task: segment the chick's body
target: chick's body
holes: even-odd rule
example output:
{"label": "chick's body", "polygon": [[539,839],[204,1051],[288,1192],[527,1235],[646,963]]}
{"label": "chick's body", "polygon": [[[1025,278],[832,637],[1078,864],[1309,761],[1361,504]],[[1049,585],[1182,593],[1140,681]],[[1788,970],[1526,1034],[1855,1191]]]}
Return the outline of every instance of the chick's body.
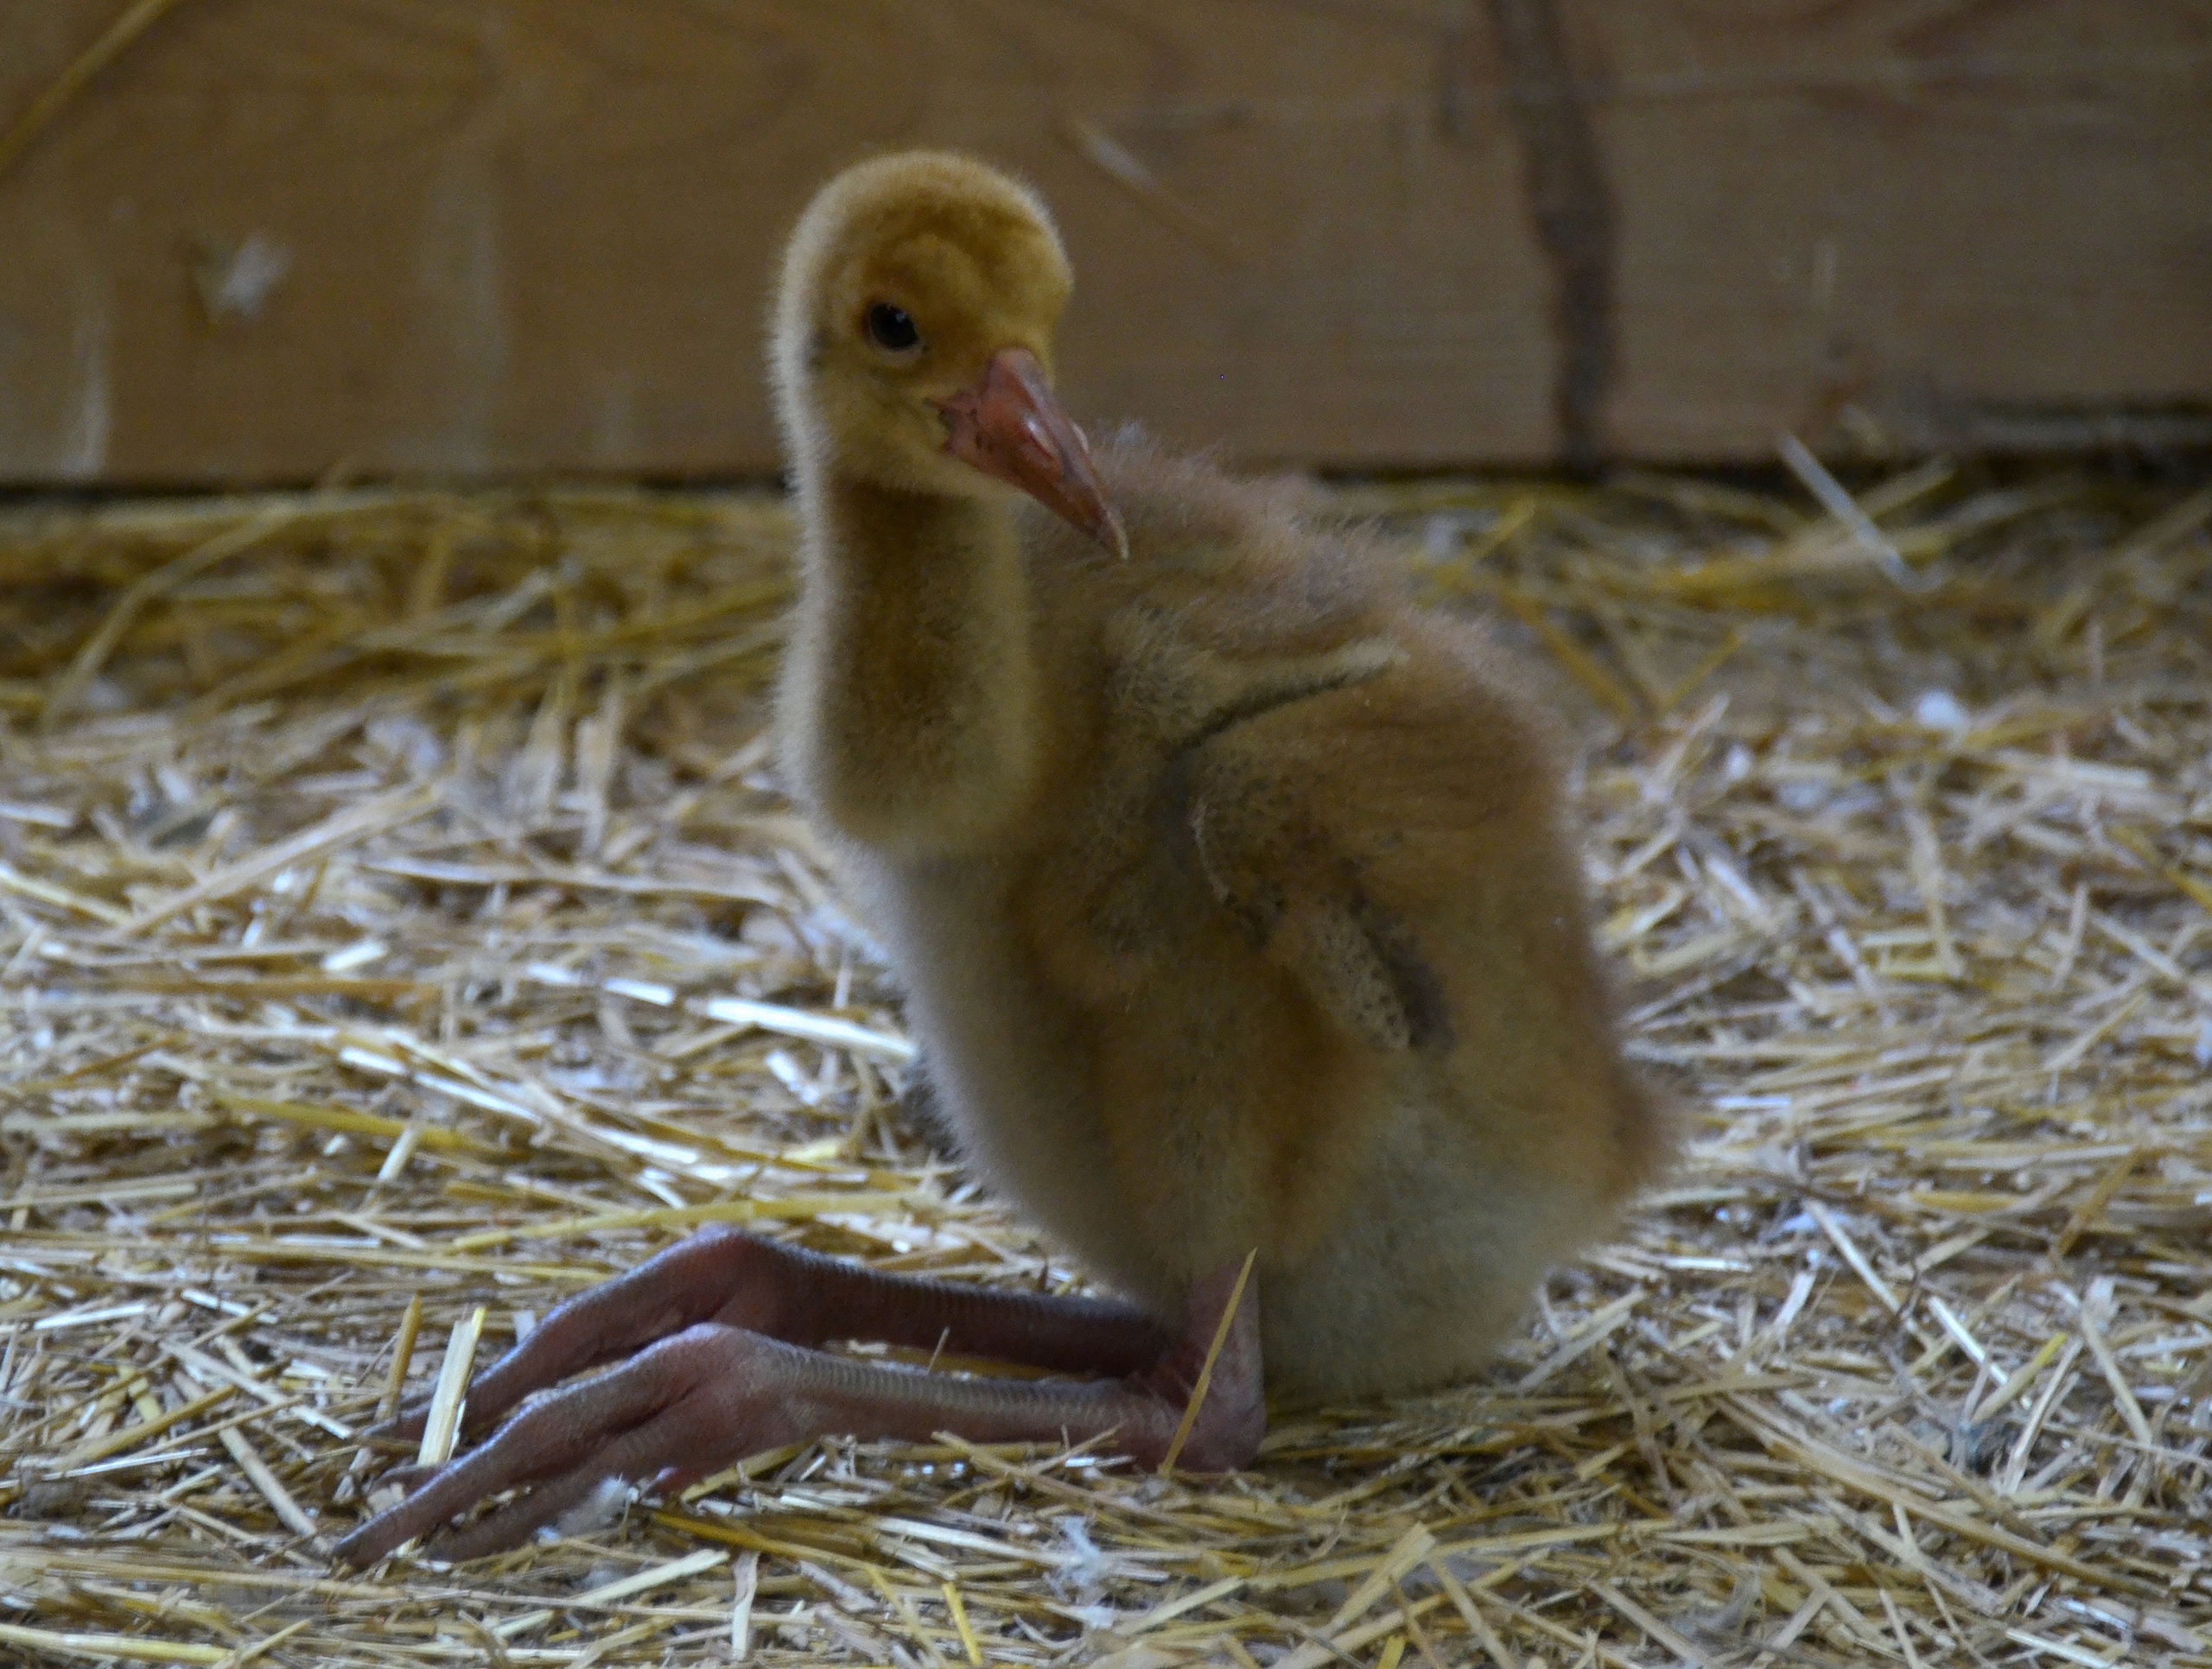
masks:
{"label": "chick's body", "polygon": [[[934,1099],[975,1166],[1089,1267],[1168,1317],[1198,1278],[1257,1247],[1262,1354],[1270,1387],[1307,1396],[1409,1388],[1464,1373],[1520,1312],[1543,1266],[1603,1232],[1664,1145],[1654,1104],[1620,1061],[1540,718],[1480,633],[1400,600],[1382,552],[1303,523],[1284,498],[1129,441],[1100,449],[1098,471],[1128,530],[1126,562],[1043,512],[1020,513],[1004,546],[949,566],[932,529],[917,529],[898,642],[857,653],[838,584],[811,572],[785,700],[790,767],[902,976]],[[833,724],[826,684],[861,676]]]}

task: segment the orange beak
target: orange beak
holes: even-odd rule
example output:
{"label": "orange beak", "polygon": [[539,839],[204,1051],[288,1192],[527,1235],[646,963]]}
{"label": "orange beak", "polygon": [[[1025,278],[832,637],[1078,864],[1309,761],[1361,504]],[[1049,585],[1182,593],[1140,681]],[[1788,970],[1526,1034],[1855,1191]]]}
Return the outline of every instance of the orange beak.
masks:
{"label": "orange beak", "polygon": [[978,386],[935,403],[948,422],[947,453],[987,474],[1016,486],[1071,524],[1126,558],[1128,546],[1121,518],[1104,492],[1083,435],[1058,403],[1037,359],[1025,348],[1003,348],[992,356]]}

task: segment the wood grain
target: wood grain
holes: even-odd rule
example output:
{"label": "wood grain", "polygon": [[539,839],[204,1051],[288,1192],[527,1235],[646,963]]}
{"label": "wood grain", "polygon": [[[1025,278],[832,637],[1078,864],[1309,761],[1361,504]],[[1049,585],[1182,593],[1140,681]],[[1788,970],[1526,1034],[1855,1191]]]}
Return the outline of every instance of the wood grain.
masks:
{"label": "wood grain", "polygon": [[[920,142],[976,148],[1035,179],[1061,214],[1082,282],[1065,358],[1077,407],[1254,460],[1345,466],[1764,458],[1784,428],[1832,452],[1879,431],[1904,447],[2090,445],[2114,436],[2212,435],[2212,0],[185,0],[80,94],[0,181],[0,480],[146,484],[304,479],[344,461],[360,473],[483,477],[561,470],[687,476],[763,472],[776,461],[757,362],[765,282],[781,232],[823,175],[868,149]],[[0,0],[0,127],[112,22],[121,0]]]}

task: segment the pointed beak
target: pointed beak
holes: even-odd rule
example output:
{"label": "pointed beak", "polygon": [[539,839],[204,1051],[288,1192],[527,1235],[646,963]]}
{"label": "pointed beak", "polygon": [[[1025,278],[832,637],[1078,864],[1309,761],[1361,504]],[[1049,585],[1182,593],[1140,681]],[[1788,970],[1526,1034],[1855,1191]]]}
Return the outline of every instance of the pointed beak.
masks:
{"label": "pointed beak", "polygon": [[935,403],[946,419],[949,433],[944,450],[982,473],[1015,486],[1123,558],[1129,553],[1121,517],[1105,494],[1083,434],[1060,406],[1036,357],[1023,348],[1005,348],[993,355],[978,385]]}

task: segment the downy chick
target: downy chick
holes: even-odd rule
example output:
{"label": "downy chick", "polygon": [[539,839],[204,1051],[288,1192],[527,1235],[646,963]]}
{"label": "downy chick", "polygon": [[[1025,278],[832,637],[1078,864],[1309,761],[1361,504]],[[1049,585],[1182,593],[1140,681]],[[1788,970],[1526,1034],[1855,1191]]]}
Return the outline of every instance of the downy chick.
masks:
{"label": "downy chick", "polygon": [[[1056,231],[1030,190],[965,157],[910,153],[861,164],[827,186],[791,241],[774,320],[773,371],[803,521],[802,583],[779,709],[786,772],[902,980],[938,1114],[977,1171],[1126,1298],[1067,1299],[887,1276],[724,1229],[707,1230],[560,1309],[470,1391],[472,1430],[583,1368],[622,1366],[528,1405],[488,1444],[438,1471],[340,1549],[363,1563],[510,1487],[535,1487],[437,1549],[460,1558],[512,1545],[617,1477],[664,1489],[777,1444],[823,1434],[993,1440],[1101,1437],[1147,1464],[1167,1455],[1210,1348],[1214,1370],[1179,1453],[1193,1470],[1246,1463],[1262,1433],[1265,1387],[1297,1399],[1408,1391],[1466,1374],[1515,1320],[1545,1266],[1604,1234],[1665,1155],[1666,1121],[1620,1054],[1543,720],[1479,631],[1403,601],[1382,554],[1301,520],[1287,501],[1131,438],[1092,450],[1052,392],[1052,338],[1072,281]],[[977,1380],[854,1361],[816,1347],[870,1338],[1097,1377]]]}

